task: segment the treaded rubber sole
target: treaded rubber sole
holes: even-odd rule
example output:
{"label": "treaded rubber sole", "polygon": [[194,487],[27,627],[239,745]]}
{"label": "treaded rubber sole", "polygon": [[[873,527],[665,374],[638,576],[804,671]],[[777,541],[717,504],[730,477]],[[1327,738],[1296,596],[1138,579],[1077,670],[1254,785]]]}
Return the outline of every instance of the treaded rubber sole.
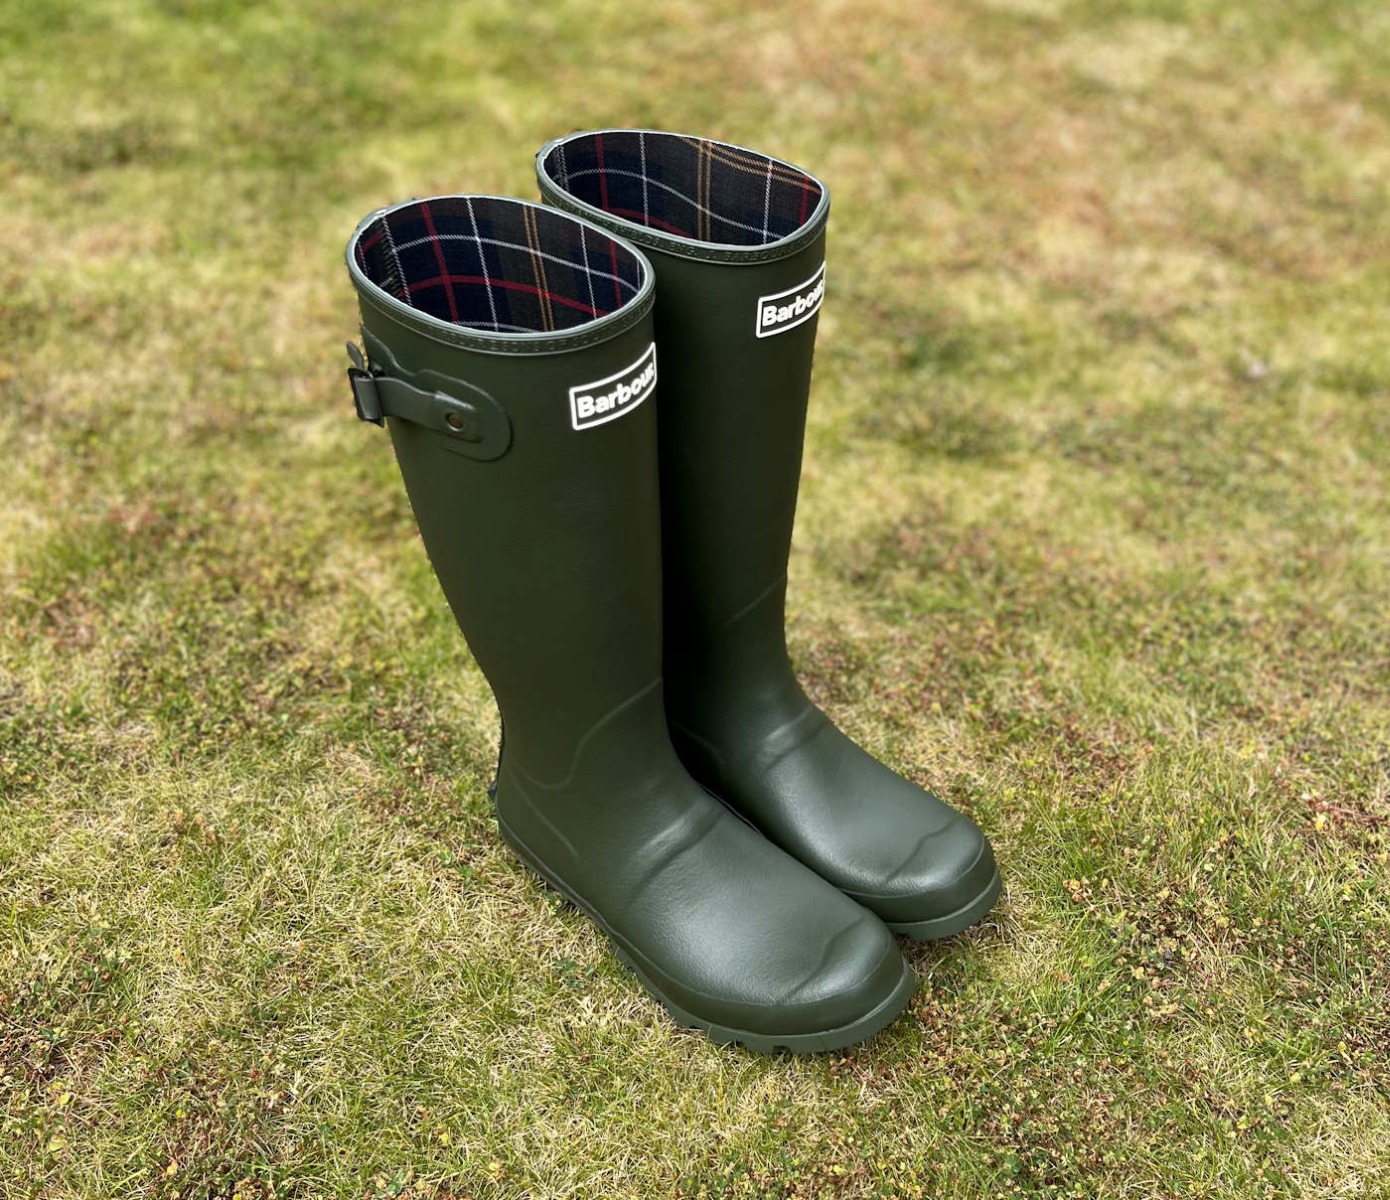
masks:
{"label": "treaded rubber sole", "polygon": [[747,1031],[707,1021],[687,1011],[663,993],[603,919],[570,888],[539,861],[507,826],[496,809],[493,796],[500,836],[528,869],[587,915],[608,939],[617,957],[632,971],[647,992],[654,997],[681,1026],[701,1030],[715,1043],[721,1045],[738,1044],[755,1053],[771,1054],[783,1049],[794,1054],[822,1053],[842,1049],[866,1040],[890,1024],[908,1004],[915,989],[915,976],[910,966],[904,961],[902,976],[892,993],[871,1012],[851,1023],[831,1029],[804,1033],[770,1034]]}
{"label": "treaded rubber sole", "polygon": [[991,880],[977,896],[956,910],[943,916],[919,922],[899,922],[885,921],[891,931],[916,941],[932,941],[947,938],[968,928],[982,919],[998,899],[1002,886],[1001,877],[996,867]]}

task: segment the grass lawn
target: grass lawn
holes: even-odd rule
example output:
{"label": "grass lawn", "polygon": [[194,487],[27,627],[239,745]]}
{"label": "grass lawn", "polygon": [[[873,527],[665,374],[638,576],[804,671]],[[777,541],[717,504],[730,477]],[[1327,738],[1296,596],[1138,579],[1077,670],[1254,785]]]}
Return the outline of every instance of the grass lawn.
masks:
{"label": "grass lawn", "polygon": [[[0,1197],[39,1198],[988,1197],[1389,1197],[1390,1177],[1390,10],[1382,0],[885,0],[394,3],[0,0]],[[384,434],[354,420],[342,370],[357,311],[340,252],[357,219],[383,202],[460,189],[534,197],[531,153],[558,132],[608,124],[665,127],[738,141],[806,165],[832,187],[829,269],[792,571],[791,643],[807,687],[861,744],[972,813],[995,841],[1006,894],[986,923],[948,943],[908,948],[920,985],[909,1012],[871,1043],[832,1058],[758,1058],[674,1027],[581,917],[537,885],[498,843],[487,803],[498,717],[427,565]]]}

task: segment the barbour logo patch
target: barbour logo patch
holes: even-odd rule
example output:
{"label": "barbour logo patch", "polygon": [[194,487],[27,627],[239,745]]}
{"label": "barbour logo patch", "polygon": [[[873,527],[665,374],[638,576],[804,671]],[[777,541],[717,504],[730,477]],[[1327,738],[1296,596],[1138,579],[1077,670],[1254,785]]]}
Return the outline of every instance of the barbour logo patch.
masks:
{"label": "barbour logo patch", "polygon": [[825,266],[823,262],[816,272],[804,282],[784,291],[759,298],[754,332],[759,339],[784,332],[810,319],[819,309],[825,292]]}
{"label": "barbour logo patch", "polygon": [[657,377],[656,349],[654,341],[637,360],[626,368],[601,380],[569,388],[569,396],[573,429],[579,431],[614,420],[634,410],[653,393]]}

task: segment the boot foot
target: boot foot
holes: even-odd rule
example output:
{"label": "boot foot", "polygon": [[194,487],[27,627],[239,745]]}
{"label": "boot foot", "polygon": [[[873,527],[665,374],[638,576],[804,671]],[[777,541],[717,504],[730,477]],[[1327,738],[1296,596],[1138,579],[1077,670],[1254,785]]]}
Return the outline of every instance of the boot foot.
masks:
{"label": "boot foot", "polygon": [[[868,913],[856,914],[853,923],[827,941],[822,966],[786,999],[756,1005],[714,997],[673,980],[606,920],[603,914],[542,861],[497,812],[499,834],[526,867],[583,912],[605,934],[619,960],[632,971],[646,991],[683,1027],[701,1030],[717,1045],[737,1044],[756,1054],[833,1052],[864,1041],[888,1026],[907,1006],[915,989],[915,975],[879,922]],[[730,813],[724,813],[736,838],[761,838]],[[742,1011],[754,1017],[761,1027],[753,1030],[725,1015]]]}

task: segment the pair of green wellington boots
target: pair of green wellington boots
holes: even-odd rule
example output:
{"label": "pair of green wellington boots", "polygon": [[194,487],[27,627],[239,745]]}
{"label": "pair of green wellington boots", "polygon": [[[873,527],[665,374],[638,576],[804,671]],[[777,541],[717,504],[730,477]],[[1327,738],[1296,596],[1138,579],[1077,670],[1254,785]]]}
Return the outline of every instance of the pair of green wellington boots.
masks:
{"label": "pair of green wellington boots", "polygon": [[503,197],[457,195],[410,201],[369,214],[350,239],[346,262],[360,301],[365,350],[348,370],[359,417],[387,425],[423,541],[456,618],[499,703],[504,732],[493,796],[501,835],[525,863],[591,916],[645,987],[683,1024],[758,1051],[828,1052],[883,1029],[909,1003],[915,980],[891,933],[927,940],[952,935],[982,918],[1001,887],[990,845],[973,821],[880,764],[838,731],[800,688],[784,644],[784,603],[818,310],[825,290],[826,186],[791,164],[716,141],[653,131],[611,130],[573,134],[544,146],[536,161],[543,206]]}

